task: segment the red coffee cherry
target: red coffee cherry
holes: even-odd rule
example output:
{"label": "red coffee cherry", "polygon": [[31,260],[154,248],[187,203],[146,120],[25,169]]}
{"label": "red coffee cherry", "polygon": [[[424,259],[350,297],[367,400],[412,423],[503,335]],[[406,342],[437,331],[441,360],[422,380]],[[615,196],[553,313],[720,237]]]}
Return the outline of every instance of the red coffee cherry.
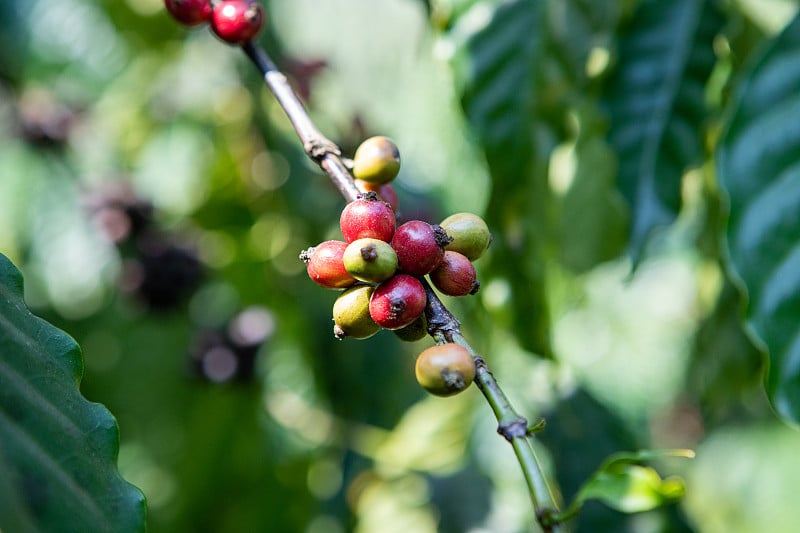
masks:
{"label": "red coffee cherry", "polygon": [[443,247],[449,242],[449,238],[440,226],[433,226],[423,221],[415,220],[404,223],[396,229],[391,243],[398,257],[398,266],[400,270],[416,276],[424,276],[436,268],[441,262],[444,255]]}
{"label": "red coffee cherry", "polygon": [[376,288],[366,285],[357,285],[342,292],[333,305],[334,335],[339,339],[346,337],[361,339],[370,337],[379,331],[380,327],[371,319],[369,308],[370,298]]}
{"label": "red coffee cherry", "polygon": [[464,390],[473,382],[475,375],[475,366],[474,361],[467,349],[460,345],[454,344],[444,344],[428,348],[421,353],[416,361],[415,372],[418,383],[430,393],[439,396],[451,396]]}
{"label": "red coffee cherry", "polygon": [[377,184],[387,183],[393,180],[399,172],[400,166],[400,157],[398,148],[392,140],[383,136],[376,136],[365,140],[357,149],[353,159],[353,174],[358,179]]}
{"label": "red coffee cherry", "polygon": [[378,239],[368,238],[355,240],[346,247],[342,259],[345,270],[351,275],[361,281],[378,283],[388,279],[394,274],[397,268],[397,255],[389,244]]}
{"label": "red coffee cherry", "polygon": [[386,203],[380,200],[374,192],[368,192],[358,197],[355,201],[349,203],[343,210],[340,217],[340,228],[345,239],[348,243],[363,238],[374,238],[390,243],[395,230],[396,220],[392,208]]}
{"label": "red coffee cherry", "polygon": [[422,284],[415,277],[405,274],[397,274],[377,287],[371,298],[369,306],[370,315],[375,322],[384,328],[392,330],[402,328],[412,323],[423,313],[426,302],[426,295]]}
{"label": "red coffee cherry", "polygon": [[389,183],[383,184],[375,184],[362,180],[356,179],[355,183],[357,187],[362,193],[371,192],[375,192],[379,198],[389,204],[395,213],[398,211],[399,202],[397,193],[393,186]]}
{"label": "red coffee cherry", "polygon": [[435,287],[445,294],[451,296],[461,296],[477,293],[481,284],[477,281],[475,268],[467,257],[457,252],[446,250],[442,261],[438,267],[430,273],[430,278]]}
{"label": "red coffee cherry", "polygon": [[221,39],[231,44],[243,44],[257,35],[264,22],[264,11],[262,5],[253,0],[222,0],[214,6],[211,18],[211,27],[214,33]]}
{"label": "red coffee cherry", "polygon": [[209,21],[212,13],[212,7],[209,0],[165,0],[165,7],[174,18],[181,23],[188,26],[198,25]]}
{"label": "red coffee cherry", "polygon": [[347,242],[330,240],[302,252],[300,258],[305,261],[308,275],[316,284],[329,289],[339,289],[349,287],[356,282],[355,278],[348,273],[344,266],[343,259],[344,252],[347,247]]}

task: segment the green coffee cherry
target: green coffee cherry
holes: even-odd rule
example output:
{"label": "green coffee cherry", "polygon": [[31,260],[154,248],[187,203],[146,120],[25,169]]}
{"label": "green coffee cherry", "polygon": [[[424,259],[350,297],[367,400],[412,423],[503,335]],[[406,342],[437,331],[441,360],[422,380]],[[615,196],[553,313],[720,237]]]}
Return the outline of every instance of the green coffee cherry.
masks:
{"label": "green coffee cherry", "polygon": [[342,292],[335,302],[333,307],[334,335],[339,339],[350,337],[358,339],[364,339],[370,337],[379,331],[380,327],[372,320],[369,310],[369,302],[375,287],[365,285],[358,285]]}
{"label": "green coffee cherry", "polygon": [[440,225],[453,240],[444,249],[457,252],[465,256],[471,261],[478,259],[486,250],[491,242],[492,237],[488,227],[481,217],[470,213],[457,213],[446,218]]}
{"label": "green coffee cherry", "polygon": [[343,261],[346,271],[355,278],[362,281],[379,283],[389,278],[395,273],[398,263],[397,256],[391,245],[381,240],[372,238],[362,238],[354,241],[348,245],[343,254]]}
{"label": "green coffee cherry", "polygon": [[400,164],[400,158],[397,146],[391,139],[383,136],[376,136],[366,140],[357,148],[353,161],[353,173],[355,178],[376,184],[383,184],[391,181],[399,174]]}
{"label": "green coffee cherry", "polygon": [[439,396],[451,396],[464,390],[473,382],[476,372],[474,360],[465,347],[455,344],[445,344],[431,347],[423,351],[419,356],[416,363],[415,372],[418,383],[430,393]]}
{"label": "green coffee cherry", "polygon": [[412,323],[400,329],[392,330],[395,335],[402,340],[408,342],[414,342],[425,338],[427,334],[427,320],[425,314],[423,313]]}

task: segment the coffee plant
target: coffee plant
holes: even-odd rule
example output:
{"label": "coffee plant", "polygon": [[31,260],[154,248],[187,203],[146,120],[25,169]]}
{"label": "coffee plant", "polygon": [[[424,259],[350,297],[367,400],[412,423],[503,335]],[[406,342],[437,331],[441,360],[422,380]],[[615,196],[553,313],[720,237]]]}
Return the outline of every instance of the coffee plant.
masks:
{"label": "coffee plant", "polygon": [[793,531],[800,519],[792,494],[800,476],[795,458],[800,392],[798,371],[800,196],[796,169],[800,33],[799,5],[785,0],[332,0],[128,0],[6,0],[0,11],[0,531],[269,531],[340,532]]}

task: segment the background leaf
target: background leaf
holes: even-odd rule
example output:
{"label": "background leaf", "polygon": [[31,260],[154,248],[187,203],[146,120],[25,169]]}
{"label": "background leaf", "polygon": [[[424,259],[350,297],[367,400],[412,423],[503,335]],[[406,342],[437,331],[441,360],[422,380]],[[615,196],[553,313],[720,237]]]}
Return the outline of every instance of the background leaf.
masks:
{"label": "background leaf", "polygon": [[546,154],[552,144],[545,131],[537,131],[536,112],[540,95],[537,82],[539,63],[543,49],[544,21],[544,2],[529,0],[507,0],[492,4],[477,3],[459,17],[446,36],[455,50],[453,64],[466,118],[483,148],[492,178],[492,189],[486,219],[496,240],[489,258],[489,270],[496,276],[509,280],[517,288],[511,294],[516,331],[522,344],[532,351],[549,355],[547,307],[544,303],[544,271],[541,259],[547,238],[546,179]]}
{"label": "background leaf", "polygon": [[14,530],[22,524],[30,524],[37,529],[51,531],[144,531],[144,499],[140,491],[121,478],[115,465],[119,442],[117,423],[104,406],[86,401],[77,388],[83,372],[81,351],[72,338],[28,312],[22,299],[23,287],[21,275],[5,256],[0,255],[0,419],[0,465],[5,469],[0,494],[7,491],[9,483],[15,486],[12,495],[21,505],[0,514],[0,526]]}
{"label": "background leaf", "polygon": [[668,456],[692,458],[694,454],[689,450],[646,450],[638,452],[625,452],[612,455],[587,481],[580,490],[573,505],[581,505],[588,499],[598,499],[614,509],[628,513],[643,512],[678,500],[684,495],[685,489],[683,482],[677,478],[662,479],[653,468],[642,466],[638,463]]}
{"label": "background leaf", "polygon": [[733,101],[727,128],[717,153],[717,167],[720,181],[729,197],[729,216],[727,234],[727,248],[730,268],[742,281],[748,293],[747,319],[754,333],[765,343],[769,353],[769,371],[767,389],[774,406],[782,416],[795,422],[800,421],[800,337],[797,314],[800,309],[800,170],[797,163],[800,139],[797,115],[800,111],[800,70],[797,59],[800,55],[800,19],[795,19],[752,66]]}
{"label": "background leaf", "polygon": [[716,60],[711,44],[722,22],[709,0],[680,0],[665,2],[648,0],[641,3],[618,41],[619,60],[605,91],[607,108],[611,118],[609,138],[619,157],[619,186],[632,208],[630,251],[636,261],[641,256],[647,237],[656,227],[671,224],[681,206],[681,177],[688,166],[699,162],[702,155],[702,124],[707,115],[704,87]]}

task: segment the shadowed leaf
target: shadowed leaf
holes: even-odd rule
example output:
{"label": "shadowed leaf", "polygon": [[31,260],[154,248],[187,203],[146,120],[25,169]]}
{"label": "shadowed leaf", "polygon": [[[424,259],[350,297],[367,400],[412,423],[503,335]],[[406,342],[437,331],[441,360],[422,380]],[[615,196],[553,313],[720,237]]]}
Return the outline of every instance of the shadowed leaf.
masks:
{"label": "shadowed leaf", "polygon": [[727,250],[730,268],[742,281],[748,293],[747,319],[752,331],[765,343],[769,353],[768,393],[774,406],[782,416],[796,422],[800,421],[800,327],[797,318],[800,308],[800,168],[797,161],[800,150],[800,65],[800,19],[796,19],[772,44],[752,66],[732,103],[732,112],[717,154],[717,167],[720,181],[729,197],[729,216],[727,232]]}
{"label": "shadowed leaf", "polygon": [[102,405],[88,402],[77,389],[84,369],[80,348],[71,337],[30,313],[23,302],[23,283],[21,275],[5,256],[0,255],[0,444],[0,468],[5,470],[0,488],[0,498],[5,504],[16,501],[12,509],[0,508],[0,528],[11,530],[29,526],[42,531],[73,531],[120,532],[144,530],[144,499],[140,491],[120,477],[116,465],[119,440],[116,421]]}
{"label": "shadowed leaf", "polygon": [[689,165],[698,163],[702,155],[702,124],[706,117],[705,84],[716,61],[711,44],[721,25],[721,19],[708,0],[678,0],[667,2],[649,0],[642,3],[619,40],[619,60],[605,91],[607,108],[611,119],[609,138],[619,157],[619,186],[632,208],[631,237],[630,250],[635,262],[639,260],[649,235],[657,227],[671,224],[681,206],[681,177]]}

